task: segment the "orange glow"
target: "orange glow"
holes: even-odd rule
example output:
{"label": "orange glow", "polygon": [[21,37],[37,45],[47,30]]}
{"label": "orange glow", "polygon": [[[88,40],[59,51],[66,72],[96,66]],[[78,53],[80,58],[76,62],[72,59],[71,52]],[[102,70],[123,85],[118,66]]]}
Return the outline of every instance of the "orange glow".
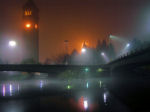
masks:
{"label": "orange glow", "polygon": [[32,11],[25,11],[24,15],[25,13],[25,16],[31,16],[32,15]]}
{"label": "orange glow", "polygon": [[30,22],[29,24],[28,22],[25,26],[26,28],[30,28],[31,26]]}
{"label": "orange glow", "polygon": [[82,48],[84,44],[85,43],[86,46],[89,46],[89,44],[86,40],[84,43],[83,41],[81,47]]}
{"label": "orange glow", "polygon": [[25,13],[26,17],[28,14],[26,10]]}
{"label": "orange glow", "polygon": [[82,95],[78,101],[79,107],[81,110],[84,110],[84,104],[83,106],[84,102],[84,97]]}
{"label": "orange glow", "polygon": [[39,28],[38,27],[37,23],[36,25],[35,23],[35,29]]}
{"label": "orange glow", "polygon": [[84,44],[85,43],[87,47],[88,45],[89,47],[89,43],[86,41],[81,43],[81,45],[80,50],[81,48],[80,52],[81,52]]}

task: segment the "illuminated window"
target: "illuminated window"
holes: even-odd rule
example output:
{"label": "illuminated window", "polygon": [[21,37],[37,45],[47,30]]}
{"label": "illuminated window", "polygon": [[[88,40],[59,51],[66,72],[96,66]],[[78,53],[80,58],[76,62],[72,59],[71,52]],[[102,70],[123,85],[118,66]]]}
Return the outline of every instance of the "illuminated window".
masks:
{"label": "illuminated window", "polygon": [[37,23],[36,25],[35,23],[35,29],[39,28],[38,27]]}
{"label": "illuminated window", "polygon": [[25,16],[29,16],[32,15],[32,11],[25,11],[24,15],[25,13]]}
{"label": "illuminated window", "polygon": [[28,12],[26,10],[24,14],[27,16],[28,14]]}

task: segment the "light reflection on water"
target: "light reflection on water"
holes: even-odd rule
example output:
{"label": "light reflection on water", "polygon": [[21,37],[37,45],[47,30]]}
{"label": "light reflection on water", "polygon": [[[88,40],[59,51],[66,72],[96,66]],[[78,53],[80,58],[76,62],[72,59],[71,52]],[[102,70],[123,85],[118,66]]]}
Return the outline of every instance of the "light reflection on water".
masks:
{"label": "light reflection on water", "polygon": [[43,86],[43,81],[41,79],[40,83],[40,87],[42,90]]}
{"label": "light reflection on water", "polygon": [[105,105],[107,102],[107,94],[105,93],[103,94],[104,100]]}
{"label": "light reflection on water", "polygon": [[24,83],[13,81],[15,82],[10,81],[12,82],[4,82],[0,84],[1,89],[0,93],[1,91],[1,95],[0,96],[6,97],[9,96],[16,96],[18,93],[19,95],[19,93],[22,87],[23,92],[24,90],[28,90],[30,88],[34,88],[39,87],[41,89],[44,87],[45,81],[41,80],[39,81],[36,82],[38,83],[34,83],[30,84],[32,83],[26,84],[24,81]]}
{"label": "light reflection on water", "polygon": [[9,88],[10,96],[12,96],[12,91],[13,87],[12,89],[12,84],[9,84]]}
{"label": "light reflection on water", "polygon": [[7,82],[9,83],[4,83],[0,85],[1,89],[1,94],[3,97],[7,96],[11,96],[16,95],[19,91],[19,87],[20,89],[19,84],[15,83],[11,83]]}
{"label": "light reflection on water", "polygon": [[5,90],[6,92],[5,84],[3,84],[3,86],[2,89],[3,87],[2,93],[4,97],[5,95]]}
{"label": "light reflection on water", "polygon": [[[68,88],[68,84],[70,87],[69,89],[82,89],[80,90],[88,89],[86,90],[90,89],[89,90],[93,87],[99,87],[99,89],[102,89],[103,88],[102,83],[101,81],[98,81],[96,85],[94,84],[93,86],[91,82],[88,82],[90,81],[83,83],[82,81],[82,84],[74,84],[72,83],[70,84],[64,81],[63,83],[61,82],[62,83],[47,81],[49,80],[34,80],[32,81],[17,81],[19,82],[15,81],[1,82],[0,84],[1,90],[0,88],[1,92],[1,95],[4,96],[13,96],[24,90],[27,90],[32,88],[33,89],[42,89],[43,92],[45,88],[46,89],[50,88],[61,89],[66,89],[66,84]],[[86,85],[86,86],[83,85],[87,84]],[[90,84],[90,88],[89,86]]]}
{"label": "light reflection on water", "polygon": [[20,85],[18,83],[18,93],[20,89]]}
{"label": "light reflection on water", "polygon": [[[85,81],[84,84],[82,81],[82,85],[84,86],[79,87],[78,85],[74,85],[73,82],[70,86],[70,89],[66,89],[66,85],[68,85],[68,83],[67,82],[61,83],[58,84],[59,80],[58,82],[54,82],[46,80],[36,80],[32,81],[23,81],[25,82],[18,81],[2,82],[0,85],[1,94],[0,96],[4,98],[7,97],[11,97],[20,95],[24,92],[30,95],[30,93],[35,94],[44,92],[48,94],[49,91],[51,94],[51,88],[54,88],[52,91],[54,91],[55,88],[57,89],[61,89],[69,92],[67,93],[69,94],[73,94],[70,91],[74,89],[75,89],[74,93],[73,93],[74,95],[72,96],[74,100],[80,109],[83,110],[87,111],[87,110],[92,108],[91,104],[92,105],[94,105],[95,102],[91,100],[94,97],[96,97],[95,94],[97,94],[97,97],[101,97],[103,98],[96,98],[96,100],[98,99],[103,101],[104,104],[108,103],[107,102],[108,94],[108,90],[106,93],[105,89],[102,88],[102,84],[101,81],[98,80],[96,84],[92,85],[92,82],[88,81],[89,82]],[[97,87],[96,92],[95,90],[91,90],[92,87]],[[97,93],[98,91],[102,91],[101,93]],[[82,94],[80,94],[80,91],[83,91]],[[36,93],[35,91],[32,93],[33,90],[36,90]],[[32,91],[28,93],[27,91]],[[75,96],[79,96],[78,98]],[[86,87],[85,85],[86,83]],[[41,93],[40,95],[42,95]],[[76,102],[75,100],[76,98]]]}

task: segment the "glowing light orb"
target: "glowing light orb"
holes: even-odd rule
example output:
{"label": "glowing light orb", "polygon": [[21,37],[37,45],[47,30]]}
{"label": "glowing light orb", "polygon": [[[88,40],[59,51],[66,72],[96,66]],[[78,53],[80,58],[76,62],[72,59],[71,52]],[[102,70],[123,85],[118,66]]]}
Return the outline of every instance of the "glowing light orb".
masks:
{"label": "glowing light orb", "polygon": [[67,89],[71,89],[71,86],[69,85],[67,85]]}
{"label": "glowing light orb", "polygon": [[130,45],[129,42],[126,46],[127,48],[131,46]]}
{"label": "glowing light orb", "polygon": [[83,47],[81,50],[82,53],[85,53],[86,51],[85,47],[84,49]]}
{"label": "glowing light orb", "polygon": [[87,68],[85,68],[85,72],[88,72],[90,70]]}
{"label": "glowing light orb", "polygon": [[14,40],[10,41],[9,42],[9,46],[11,47],[15,47],[16,45],[16,41],[12,41]]}
{"label": "glowing light orb", "polygon": [[109,38],[111,38],[111,39],[115,37],[116,36],[110,35]]}
{"label": "glowing light orb", "polygon": [[106,54],[103,52],[100,54],[103,56]]}
{"label": "glowing light orb", "polygon": [[28,22],[25,26],[26,28],[30,28],[31,26],[30,22],[29,24]]}
{"label": "glowing light orb", "polygon": [[102,68],[98,68],[97,72],[103,72],[103,69]]}

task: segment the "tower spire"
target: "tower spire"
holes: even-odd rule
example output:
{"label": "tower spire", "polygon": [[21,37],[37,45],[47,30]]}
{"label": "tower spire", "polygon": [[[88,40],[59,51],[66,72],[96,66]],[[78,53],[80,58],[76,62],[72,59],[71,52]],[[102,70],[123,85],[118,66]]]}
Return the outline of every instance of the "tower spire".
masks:
{"label": "tower spire", "polygon": [[83,46],[83,48],[87,48],[86,41],[84,41]]}
{"label": "tower spire", "polygon": [[24,59],[27,60],[31,60],[36,63],[38,62],[39,54],[39,42],[38,44],[39,38],[39,25],[38,27],[39,21],[39,11],[37,7],[33,1],[34,0],[27,0],[27,1],[23,7],[23,21],[24,23],[23,28],[24,50],[25,52],[24,57],[25,55]]}

